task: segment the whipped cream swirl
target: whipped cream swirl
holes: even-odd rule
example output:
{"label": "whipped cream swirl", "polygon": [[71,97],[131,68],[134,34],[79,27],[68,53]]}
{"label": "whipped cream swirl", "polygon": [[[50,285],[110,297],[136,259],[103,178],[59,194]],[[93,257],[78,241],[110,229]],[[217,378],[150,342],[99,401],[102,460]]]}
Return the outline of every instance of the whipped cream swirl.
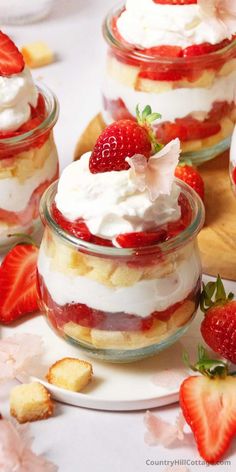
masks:
{"label": "whipped cream swirl", "polygon": [[31,110],[30,105],[36,108],[38,97],[38,92],[29,69],[25,67],[21,73],[6,77],[0,76],[0,131],[15,131],[31,117]]}
{"label": "whipped cream swirl", "polygon": [[72,222],[79,218],[84,220],[92,234],[98,236],[111,240],[119,234],[144,231],[169,222],[179,220],[181,211],[178,203],[179,189],[175,183],[172,184],[170,193],[162,193],[153,201],[151,200],[148,189],[140,190],[133,176],[133,170],[115,171],[93,174],[89,171],[89,160],[91,153],[86,153],[77,161],[69,165],[63,172],[58,185],[58,191],[55,199],[57,207],[66,218]]}
{"label": "whipped cream swirl", "polygon": [[123,12],[118,20],[117,25],[119,32],[126,41],[142,48],[149,48],[164,45],[178,46],[184,48],[196,44],[207,42],[211,44],[216,44],[229,37],[228,36],[227,30],[223,28],[217,28],[213,22],[206,25],[200,8],[198,4],[180,5],[160,4],[156,3],[152,0],[126,0],[126,10]]}

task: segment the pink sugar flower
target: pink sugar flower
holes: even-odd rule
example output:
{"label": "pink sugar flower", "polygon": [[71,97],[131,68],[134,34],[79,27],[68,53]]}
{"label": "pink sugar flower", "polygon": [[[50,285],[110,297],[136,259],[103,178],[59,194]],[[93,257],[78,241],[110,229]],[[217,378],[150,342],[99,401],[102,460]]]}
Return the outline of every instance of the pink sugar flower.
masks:
{"label": "pink sugar flower", "polygon": [[47,461],[41,456],[37,456],[31,449],[32,439],[29,435],[27,426],[18,426],[16,429],[13,424],[8,421],[3,419],[4,420],[0,420],[0,470],[4,472],[55,472],[59,469],[52,463]]}
{"label": "pink sugar flower", "polygon": [[174,172],[179,160],[180,150],[180,140],[177,138],[169,143],[158,152],[147,160],[143,155],[135,155],[130,158],[126,158],[126,160],[129,164],[131,168],[131,177],[135,183],[139,191],[142,192],[147,188],[151,201],[155,201],[160,195],[170,195],[174,179]]}
{"label": "pink sugar flower", "polygon": [[200,12],[203,20],[206,22],[206,26],[209,26],[216,30],[221,30],[229,40],[236,32],[236,0],[198,0],[198,4],[200,8]]}
{"label": "pink sugar flower", "polygon": [[31,362],[38,356],[42,353],[42,341],[40,337],[36,335],[26,334],[17,334],[0,340],[0,382],[12,379],[17,378],[22,375],[26,374]]}

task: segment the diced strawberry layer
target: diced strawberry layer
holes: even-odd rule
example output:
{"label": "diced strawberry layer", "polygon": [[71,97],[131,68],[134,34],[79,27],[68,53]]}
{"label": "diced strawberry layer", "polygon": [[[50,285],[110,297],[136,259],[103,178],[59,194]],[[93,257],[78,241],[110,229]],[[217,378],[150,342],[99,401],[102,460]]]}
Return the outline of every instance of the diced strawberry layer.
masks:
{"label": "diced strawberry layer", "polygon": [[197,0],[153,0],[154,3],[161,4],[179,5],[183,5],[196,4],[197,2]]}
{"label": "diced strawberry layer", "polygon": [[[150,231],[122,234],[117,235],[116,241],[119,246],[123,248],[139,248],[153,245],[165,242],[180,233],[191,223],[192,213],[189,203],[185,196],[182,193],[179,198],[179,203],[181,210],[181,217],[177,222],[165,224],[162,228],[161,226],[154,228]],[[99,245],[106,246],[113,246],[112,241],[98,237],[91,234],[85,222],[81,219],[77,219],[76,221],[72,222],[65,218],[56,206],[55,202],[54,202],[51,209],[54,220],[64,230],[80,239]],[[150,255],[145,255],[144,260],[150,261]],[[136,259],[134,259],[134,265],[136,265]],[[157,255],[160,259],[160,254]],[[151,258],[153,258],[153,254],[152,253]],[[156,254],[154,258],[156,261]]]}
{"label": "diced strawberry layer", "polygon": [[235,167],[232,172],[232,178],[235,185],[236,185],[236,167]]}
{"label": "diced strawberry layer", "polygon": [[51,130],[48,130],[36,137],[31,137],[28,141],[26,138],[25,142],[19,143],[18,142],[14,149],[11,145],[4,144],[1,140],[6,139],[17,137],[23,134],[34,130],[45,120],[46,116],[46,107],[44,97],[39,93],[37,105],[35,108],[31,106],[31,116],[28,121],[15,131],[0,131],[0,159],[5,159],[13,157],[18,154],[29,150],[33,148],[40,148],[45,143],[49,136]]}
{"label": "diced strawberry layer", "polygon": [[[233,102],[229,103],[225,101],[218,101],[213,103],[212,108],[204,121],[197,120],[190,115],[180,119],[177,119],[173,122],[166,121],[154,126],[157,138],[161,143],[166,144],[177,137],[183,142],[191,140],[205,139],[218,133],[221,131],[221,127],[220,123],[221,119],[229,115],[235,106]],[[105,99],[105,110],[111,115],[112,119],[116,120],[116,118],[119,114],[128,115],[129,113],[124,103],[121,99],[115,100],[111,100]],[[122,106],[120,111],[120,105]]]}
{"label": "diced strawberry layer", "polygon": [[184,304],[188,300],[193,300],[197,307],[200,293],[200,280],[191,293],[183,300],[174,304],[164,311],[156,311],[152,313],[148,317],[144,318],[135,315],[122,312],[115,313],[111,313],[93,309],[84,304],[76,303],[67,304],[63,306],[54,302],[46,286],[42,277],[38,273],[38,285],[40,298],[47,307],[50,320],[54,327],[61,329],[65,323],[72,322],[81,326],[103,330],[114,331],[140,331],[144,332],[151,329],[155,320],[168,321],[178,308]]}
{"label": "diced strawberry layer", "polygon": [[28,226],[34,220],[38,218],[39,214],[39,203],[42,196],[44,192],[52,182],[53,182],[58,178],[59,174],[59,167],[56,173],[53,178],[44,182],[37,187],[33,193],[26,208],[19,212],[13,212],[5,210],[0,208],[0,223],[3,222],[8,224],[11,226],[23,226],[21,227]]}

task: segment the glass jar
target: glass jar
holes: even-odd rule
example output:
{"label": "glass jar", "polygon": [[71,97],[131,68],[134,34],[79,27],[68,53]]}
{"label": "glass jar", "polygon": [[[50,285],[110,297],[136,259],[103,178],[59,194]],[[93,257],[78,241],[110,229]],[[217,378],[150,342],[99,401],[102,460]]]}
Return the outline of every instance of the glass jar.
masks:
{"label": "glass jar", "polygon": [[40,20],[46,17],[51,11],[55,2],[54,0],[0,0],[0,22],[3,24],[10,24],[12,25],[32,23]]}
{"label": "glass jar", "polygon": [[221,49],[210,53],[192,57],[162,57],[154,54],[155,47],[148,53],[133,47],[124,41],[117,32],[116,25],[116,20],[124,9],[115,9],[111,11],[106,18],[103,27],[104,36],[108,46],[108,51],[105,78],[102,91],[103,101],[103,107],[102,112],[104,121],[107,125],[118,119],[129,118],[135,118],[135,111],[138,103],[143,109],[148,103],[155,112],[159,112],[162,116],[155,126],[158,141],[164,144],[177,137],[181,139],[182,158],[191,160],[197,165],[213,158],[229,147],[236,116],[236,108],[234,98],[236,74],[236,40],[222,42]]}
{"label": "glass jar", "polygon": [[44,86],[41,85],[37,87],[40,94],[43,96],[46,109],[46,118],[38,126],[31,130],[17,136],[0,139],[0,250],[5,250],[19,239],[17,235],[21,233],[33,235],[38,229],[40,224],[39,213],[39,204],[41,197],[48,186],[57,179],[59,174],[58,155],[53,136],[53,128],[57,121],[59,109],[58,101],[52,92]]}
{"label": "glass jar", "polygon": [[230,178],[232,189],[235,195],[236,195],[236,126],[233,133],[232,140],[230,150],[230,161],[229,168]]}
{"label": "glass jar", "polygon": [[94,356],[112,362],[129,362],[152,355],[167,347],[184,334],[194,317],[199,301],[202,271],[197,242],[197,236],[204,222],[204,205],[195,192],[183,182],[176,180],[177,184],[181,189],[181,197],[186,203],[190,223],[185,230],[165,243],[138,249],[125,249],[101,246],[83,241],[63,230],[54,220],[52,211],[57,187],[55,183],[46,191],[41,201],[41,216],[45,229],[38,260],[38,287],[42,310],[46,315],[51,326],[62,336]]}

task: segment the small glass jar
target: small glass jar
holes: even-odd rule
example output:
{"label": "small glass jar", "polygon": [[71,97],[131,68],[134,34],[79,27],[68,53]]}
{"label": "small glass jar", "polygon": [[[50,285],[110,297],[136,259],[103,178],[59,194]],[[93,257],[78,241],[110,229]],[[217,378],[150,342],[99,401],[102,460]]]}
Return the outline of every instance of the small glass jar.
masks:
{"label": "small glass jar", "polygon": [[0,22],[3,24],[18,25],[32,23],[41,20],[50,14],[56,0],[1,0],[0,5]]}
{"label": "small glass jar", "polygon": [[236,127],[235,127],[232,138],[230,150],[230,161],[229,168],[230,178],[232,189],[235,195],[236,195]]}
{"label": "small glass jar", "polygon": [[33,235],[38,229],[40,224],[39,213],[39,204],[41,197],[48,186],[58,178],[59,172],[58,155],[53,136],[53,128],[57,121],[59,109],[58,101],[54,95],[47,87],[41,85],[37,87],[40,94],[43,96],[46,109],[46,117],[42,123],[32,130],[16,136],[8,138],[0,139],[0,250],[4,250],[19,240],[20,236],[13,237],[21,233]]}
{"label": "small glass jar", "polygon": [[236,109],[234,97],[236,74],[236,40],[222,42],[222,48],[214,52],[192,57],[162,57],[154,54],[155,47],[148,54],[140,49],[134,48],[122,39],[116,29],[116,21],[123,10],[115,8],[106,17],[103,27],[103,31],[108,47],[107,63],[102,93],[103,103],[102,115],[106,124],[125,118],[135,118],[137,104],[144,108],[148,103],[155,112],[159,112],[162,116],[155,127],[158,141],[164,144],[177,137],[181,140],[182,155],[184,159],[190,159],[197,165],[213,158],[224,151],[229,147],[236,116]]}
{"label": "small glass jar", "polygon": [[183,182],[176,180],[181,190],[181,198],[184,198],[190,215],[190,223],[185,230],[165,243],[138,249],[125,249],[101,246],[83,241],[63,230],[55,221],[52,213],[57,187],[55,183],[45,192],[41,202],[41,218],[46,228],[40,249],[38,263],[38,287],[42,310],[46,315],[51,326],[62,336],[85,350],[89,354],[110,362],[129,362],[150,356],[166,348],[184,334],[194,317],[199,301],[202,272],[197,241],[197,236],[204,222],[204,207],[201,200],[193,190]]}

